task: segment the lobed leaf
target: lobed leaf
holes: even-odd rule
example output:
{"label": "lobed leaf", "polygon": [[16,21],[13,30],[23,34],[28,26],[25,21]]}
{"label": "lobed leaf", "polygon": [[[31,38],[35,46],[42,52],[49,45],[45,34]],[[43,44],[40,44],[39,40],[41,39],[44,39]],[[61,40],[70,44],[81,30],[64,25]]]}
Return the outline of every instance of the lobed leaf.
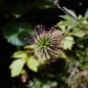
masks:
{"label": "lobed leaf", "polygon": [[11,71],[11,75],[12,77],[16,77],[16,76],[20,75],[21,72],[25,63],[25,61],[21,59],[17,59],[19,60],[14,60],[10,66]]}
{"label": "lobed leaf", "polygon": [[23,58],[27,58],[28,57],[26,52],[24,51],[20,51],[22,50],[15,52],[12,57],[15,58],[22,59]]}
{"label": "lobed leaf", "polygon": [[74,41],[73,37],[69,36],[66,36],[62,42],[63,46],[64,49],[67,50],[71,50],[74,43]]}
{"label": "lobed leaf", "polygon": [[39,65],[40,65],[38,60],[33,56],[30,56],[27,62],[27,64],[28,68],[35,72],[39,71],[38,70]]}

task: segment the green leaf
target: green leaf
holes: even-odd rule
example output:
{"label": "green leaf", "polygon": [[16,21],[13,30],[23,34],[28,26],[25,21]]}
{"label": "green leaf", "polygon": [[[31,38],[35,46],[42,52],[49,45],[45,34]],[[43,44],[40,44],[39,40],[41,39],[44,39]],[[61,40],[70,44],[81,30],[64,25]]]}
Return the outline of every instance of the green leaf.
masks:
{"label": "green leaf", "polygon": [[14,77],[19,76],[22,70],[25,63],[26,62],[22,59],[17,60],[13,61],[11,65],[10,66],[11,72],[11,76]]}
{"label": "green leaf", "polygon": [[58,52],[60,53],[60,56],[58,57],[65,59],[67,59],[68,58],[66,54],[64,54],[66,53],[62,51]]}
{"label": "green leaf", "polygon": [[14,58],[20,58],[18,59],[27,58],[28,57],[26,52],[24,51],[19,51],[15,52],[12,56]]}
{"label": "green leaf", "polygon": [[84,37],[86,35],[84,31],[80,30],[79,28],[75,28],[73,31],[73,35],[80,38]]}
{"label": "green leaf", "polygon": [[[67,28],[71,26],[74,27],[75,26],[76,26],[76,21],[71,17],[67,15],[61,15],[60,17],[64,19],[64,20],[57,23],[56,26],[56,27],[60,28],[64,33],[66,29]],[[74,26],[73,26],[73,25],[74,25]]]}
{"label": "green leaf", "polygon": [[56,27],[60,28],[62,32],[64,32],[66,27],[66,25],[64,25],[64,21],[61,21],[57,23],[56,26]]}
{"label": "green leaf", "polygon": [[33,35],[33,33],[32,28],[33,30],[32,26],[26,23],[14,23],[10,24],[6,26],[2,29],[4,35],[8,42],[12,44],[17,46],[21,46],[25,44],[26,44],[26,42],[25,38],[27,38],[29,34],[32,35]]}
{"label": "green leaf", "polygon": [[39,71],[38,70],[39,65],[40,65],[38,60],[33,56],[30,56],[27,62],[27,64],[28,68],[35,72]]}
{"label": "green leaf", "polygon": [[72,47],[74,43],[74,41],[73,37],[69,36],[68,36],[64,38],[62,42],[63,46],[64,49],[67,50],[71,50]]}
{"label": "green leaf", "polygon": [[67,21],[73,22],[74,21],[75,21],[71,16],[67,15],[60,15],[60,17]]}

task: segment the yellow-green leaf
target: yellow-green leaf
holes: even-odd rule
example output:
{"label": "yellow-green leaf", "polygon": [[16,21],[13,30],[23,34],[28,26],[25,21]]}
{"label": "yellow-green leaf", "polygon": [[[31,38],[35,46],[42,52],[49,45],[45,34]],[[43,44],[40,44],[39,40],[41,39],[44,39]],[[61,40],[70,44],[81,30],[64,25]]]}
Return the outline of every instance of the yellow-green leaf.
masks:
{"label": "yellow-green leaf", "polygon": [[16,59],[18,60],[13,61],[11,65],[10,64],[11,74],[12,77],[19,76],[22,70],[25,63],[25,61],[21,59]]}
{"label": "yellow-green leaf", "polygon": [[33,56],[30,56],[27,62],[27,64],[28,68],[35,72],[39,71],[38,70],[39,65],[40,65],[38,60]]}
{"label": "yellow-green leaf", "polygon": [[35,45],[31,44],[33,45],[28,45],[23,48],[27,49],[34,49],[35,47]]}
{"label": "yellow-green leaf", "polygon": [[27,53],[24,51],[18,51],[14,53],[12,57],[15,58],[19,58],[19,59],[23,58],[27,58]]}
{"label": "yellow-green leaf", "polygon": [[71,50],[72,47],[75,42],[74,41],[73,37],[69,36],[68,36],[64,38],[62,42],[63,46],[64,49],[67,50]]}
{"label": "yellow-green leaf", "polygon": [[74,32],[73,30],[73,35],[77,37],[81,38],[85,36],[85,32],[79,29],[80,28],[75,28]]}

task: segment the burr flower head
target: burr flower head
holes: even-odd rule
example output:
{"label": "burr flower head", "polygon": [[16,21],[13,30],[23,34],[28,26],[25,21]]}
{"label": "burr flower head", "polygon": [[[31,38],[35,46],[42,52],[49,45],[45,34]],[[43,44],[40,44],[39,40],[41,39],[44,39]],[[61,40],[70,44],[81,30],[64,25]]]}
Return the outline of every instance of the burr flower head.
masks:
{"label": "burr flower head", "polygon": [[46,31],[45,32],[45,27],[44,27],[40,25],[41,26],[37,26],[36,30],[37,28],[36,34],[34,38],[33,45],[30,47],[33,47],[34,55],[38,58],[41,63],[45,63],[44,62],[49,60],[52,59],[57,58],[59,56],[59,52],[61,47],[61,43],[62,37],[61,32],[55,28],[51,28],[50,30]]}

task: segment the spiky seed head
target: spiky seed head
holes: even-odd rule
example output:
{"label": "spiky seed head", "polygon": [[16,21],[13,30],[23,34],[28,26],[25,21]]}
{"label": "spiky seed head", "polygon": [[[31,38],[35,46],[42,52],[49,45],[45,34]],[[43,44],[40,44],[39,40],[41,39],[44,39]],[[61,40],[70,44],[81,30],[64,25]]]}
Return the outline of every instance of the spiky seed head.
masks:
{"label": "spiky seed head", "polygon": [[62,36],[60,31],[54,28],[49,29],[51,30],[45,31],[45,28],[43,27],[39,27],[39,29],[36,33],[35,37],[34,38],[33,46],[34,54],[38,59],[41,63],[43,63],[54,58],[57,58],[59,55],[59,53],[58,53],[60,49],[58,48],[61,48],[61,44]]}

